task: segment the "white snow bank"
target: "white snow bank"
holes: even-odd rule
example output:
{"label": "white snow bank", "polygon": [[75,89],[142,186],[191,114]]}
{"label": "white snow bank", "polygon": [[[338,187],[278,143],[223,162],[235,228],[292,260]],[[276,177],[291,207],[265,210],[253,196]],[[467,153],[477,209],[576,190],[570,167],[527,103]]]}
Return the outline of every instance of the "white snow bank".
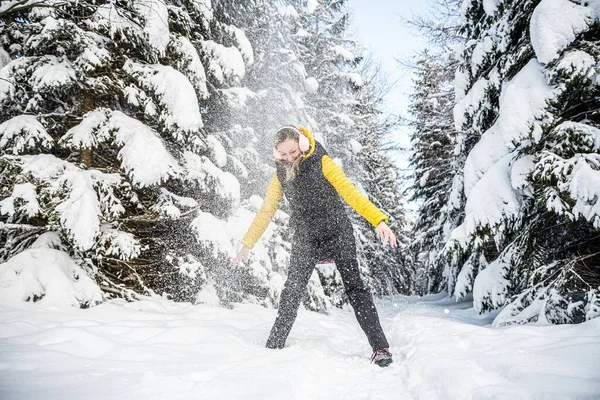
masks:
{"label": "white snow bank", "polygon": [[99,287],[65,252],[47,248],[37,248],[23,251],[0,265],[0,305],[5,307],[17,305],[22,302],[35,302],[47,307],[90,307],[102,302],[102,295]]}
{"label": "white snow bank", "polygon": [[301,311],[283,350],[265,350],[264,345],[275,316],[275,310],[252,305],[235,305],[232,310],[201,305],[179,304],[156,298],[133,303],[113,301],[85,310],[71,310],[0,309],[0,377],[0,399],[40,398],[81,399],[127,398],[131,400],[172,399],[391,399],[499,399],[596,398],[600,390],[597,374],[597,361],[600,354],[600,319],[573,326],[516,326],[491,330],[492,316],[479,316],[468,302],[459,303],[438,296],[425,298],[392,297],[376,304],[396,362],[384,370],[369,363],[370,348],[351,311],[334,309],[325,314]]}

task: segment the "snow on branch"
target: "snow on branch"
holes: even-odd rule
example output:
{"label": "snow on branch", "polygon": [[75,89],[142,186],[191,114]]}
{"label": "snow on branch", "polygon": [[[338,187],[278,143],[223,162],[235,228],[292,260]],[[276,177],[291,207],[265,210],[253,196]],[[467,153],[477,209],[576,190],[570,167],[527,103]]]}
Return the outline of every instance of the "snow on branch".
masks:
{"label": "snow on branch", "polygon": [[29,115],[19,115],[8,120],[0,124],[0,154],[11,154],[15,155],[22,154],[28,151],[42,149],[47,150],[53,147],[54,141],[41,123],[37,120],[35,116]]}
{"label": "snow on branch", "polygon": [[560,55],[558,54],[575,40],[576,36],[587,29],[593,18],[593,11],[588,7],[576,4],[568,0],[542,0],[537,6],[532,15],[530,25],[531,42],[538,60],[544,65],[556,59]]}
{"label": "snow on branch", "polygon": [[161,109],[159,117],[164,126],[176,140],[182,141],[191,135],[195,135],[203,126],[198,100],[193,86],[187,78],[180,72],[169,66],[159,65],[147,65],[128,60],[123,67],[125,72],[134,78],[143,89],[156,95]]}

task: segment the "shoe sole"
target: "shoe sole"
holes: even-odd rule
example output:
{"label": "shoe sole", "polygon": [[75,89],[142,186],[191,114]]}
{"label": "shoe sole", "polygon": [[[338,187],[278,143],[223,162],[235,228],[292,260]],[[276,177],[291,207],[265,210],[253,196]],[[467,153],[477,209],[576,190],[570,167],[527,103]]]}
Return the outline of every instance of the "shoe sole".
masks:
{"label": "shoe sole", "polygon": [[393,361],[391,358],[389,359],[380,360],[379,362],[375,362],[375,364],[381,367],[386,367],[390,365]]}

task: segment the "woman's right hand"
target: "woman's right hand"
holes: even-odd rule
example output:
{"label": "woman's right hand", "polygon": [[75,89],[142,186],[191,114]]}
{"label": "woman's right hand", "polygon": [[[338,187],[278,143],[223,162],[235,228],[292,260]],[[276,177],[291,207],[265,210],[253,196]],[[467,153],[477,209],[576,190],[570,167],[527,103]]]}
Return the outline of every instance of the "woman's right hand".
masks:
{"label": "woman's right hand", "polygon": [[231,261],[232,266],[237,266],[240,262],[244,261],[244,262],[248,260],[250,249],[244,245],[242,247],[235,258]]}

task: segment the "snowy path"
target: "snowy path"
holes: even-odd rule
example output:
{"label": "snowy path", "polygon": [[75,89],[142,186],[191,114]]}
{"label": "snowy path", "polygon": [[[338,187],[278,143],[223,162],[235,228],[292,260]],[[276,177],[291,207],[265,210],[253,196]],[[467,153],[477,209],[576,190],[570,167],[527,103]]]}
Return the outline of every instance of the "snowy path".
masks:
{"label": "snowy path", "polygon": [[0,309],[0,399],[343,399],[474,399],[483,398],[512,399],[600,399],[600,319],[575,326],[519,326],[506,329],[489,329],[490,317],[477,316],[468,303],[456,304],[446,299],[419,299],[399,297],[378,302],[378,307],[396,362],[384,370],[369,363],[370,351],[352,313],[346,310],[334,310],[327,315],[302,311],[285,349],[277,351],[262,348],[276,311],[249,305],[238,305],[232,310],[151,300],[128,304],[104,304],[89,310],[68,310]]}

